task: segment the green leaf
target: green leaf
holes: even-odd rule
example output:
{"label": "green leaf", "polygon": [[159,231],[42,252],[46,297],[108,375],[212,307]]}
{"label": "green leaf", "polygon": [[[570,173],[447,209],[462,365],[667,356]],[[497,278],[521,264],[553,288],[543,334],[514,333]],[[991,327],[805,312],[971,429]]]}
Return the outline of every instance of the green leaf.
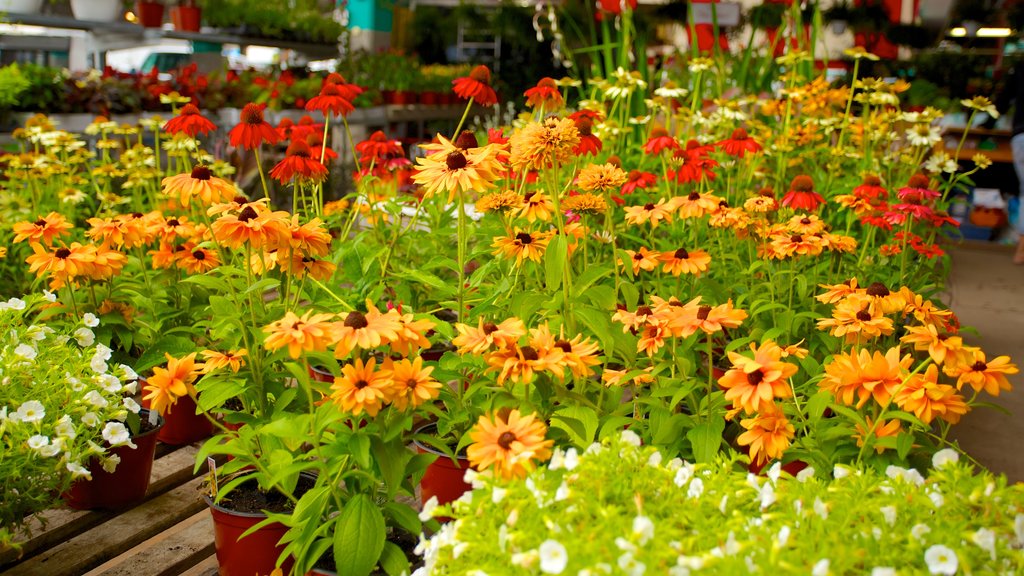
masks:
{"label": "green leaf", "polygon": [[416,511],[408,505],[393,501],[383,504],[383,511],[387,517],[392,521],[388,524],[396,525],[410,534],[419,534],[422,530],[422,523],[419,519]]}
{"label": "green leaf", "polygon": [[366,494],[356,494],[345,506],[341,513],[335,533],[334,554],[338,574],[349,576],[368,576],[376,565],[385,546],[385,522],[380,510]]}
{"label": "green leaf", "polygon": [[722,441],[722,434],[725,428],[725,423],[724,419],[717,419],[702,423],[689,430],[686,434],[686,438],[690,441],[694,456],[697,462],[702,463],[712,462],[717,454]]}
{"label": "green leaf", "polygon": [[566,265],[567,249],[565,237],[562,235],[557,235],[548,245],[544,255],[545,265],[545,280],[546,286],[549,291],[555,291],[561,286],[564,270]]}
{"label": "green leaf", "polygon": [[368,468],[371,466],[370,455],[370,448],[371,442],[369,437],[360,433],[354,433],[349,440],[349,449],[358,464],[364,468]]}
{"label": "green leaf", "polygon": [[811,421],[816,421],[820,419],[825,410],[828,406],[832,398],[831,393],[826,390],[820,390],[807,401],[806,410],[808,416]]}
{"label": "green leaf", "polygon": [[165,335],[151,345],[135,363],[134,370],[140,374],[144,374],[152,368],[166,363],[165,353],[176,358],[180,358],[196,350],[196,345],[191,339],[180,336]]}
{"label": "green leaf", "polygon": [[594,441],[599,422],[596,412],[592,409],[584,406],[569,406],[560,410],[551,418],[551,426],[566,431],[573,443],[579,447],[586,447]]}
{"label": "green leaf", "polygon": [[391,542],[385,542],[379,562],[384,571],[390,576],[396,576],[409,573],[410,564],[401,548],[397,545]]}
{"label": "green leaf", "polygon": [[401,441],[386,443],[375,436],[372,440],[372,449],[380,470],[382,479],[387,489],[388,496],[393,497],[399,490],[405,474],[406,464],[413,454],[407,449]]}

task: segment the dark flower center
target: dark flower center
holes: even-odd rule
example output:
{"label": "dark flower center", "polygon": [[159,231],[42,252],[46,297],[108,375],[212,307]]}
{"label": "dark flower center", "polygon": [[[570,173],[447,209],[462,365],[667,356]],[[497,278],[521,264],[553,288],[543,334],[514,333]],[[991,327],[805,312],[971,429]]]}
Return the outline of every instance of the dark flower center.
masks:
{"label": "dark flower center", "polygon": [[763,381],[764,377],[763,371],[759,369],[746,375],[748,383],[751,385],[755,386],[759,385]]}
{"label": "dark flower center", "polygon": [[55,256],[60,259],[65,259],[69,257],[71,253],[70,249],[65,248],[61,248],[56,251]]}
{"label": "dark flower center", "polygon": [[238,217],[238,220],[242,222],[247,222],[250,220],[258,217],[258,215],[254,209],[250,206],[245,206],[247,207],[243,208]]}
{"label": "dark flower center", "polygon": [[475,148],[479,146],[478,141],[474,133],[468,130],[463,130],[454,143],[459,148],[464,149]]}
{"label": "dark flower center", "polygon": [[497,331],[499,328],[497,325],[491,322],[488,322],[483,325],[483,330],[484,334],[490,334]]}
{"label": "dark flower center", "polygon": [[286,151],[286,156],[300,157],[307,158],[311,158],[311,149],[307,142],[303,140],[294,140],[289,145]]}
{"label": "dark flower center", "polygon": [[361,390],[368,386],[370,384],[365,380],[361,379],[356,382],[355,381],[354,387]]}
{"label": "dark flower center", "polygon": [[416,389],[418,385],[418,381],[413,378],[409,378],[406,382],[407,389],[412,390]]}
{"label": "dark flower center", "polygon": [[713,307],[706,305],[702,305],[698,310],[697,314],[697,318],[701,320],[706,320],[708,317]]}
{"label": "dark flower center", "polygon": [[638,316],[648,316],[653,315],[653,311],[650,307],[646,306],[647,305],[638,307],[636,314]]}
{"label": "dark flower center", "polygon": [[691,192],[688,196],[688,200],[692,201],[696,201],[700,199],[701,197],[699,193],[695,192]]}
{"label": "dark flower center", "polygon": [[488,68],[482,65],[478,65],[470,71],[469,77],[477,81],[490,86],[491,78],[491,74]]}
{"label": "dark flower center", "polygon": [[135,212],[131,214],[132,218],[137,219],[141,218],[145,215],[139,212]]}
{"label": "dark flower center", "polygon": [[985,371],[987,369],[987,365],[985,362],[977,361],[971,366],[971,370],[979,372]]}
{"label": "dark flower center", "polygon": [[517,438],[513,433],[506,431],[501,434],[498,439],[497,442],[500,447],[506,450],[510,449],[513,442],[515,442]]}
{"label": "dark flower center", "polygon": [[197,165],[191,172],[191,178],[197,180],[206,181],[210,180],[212,174],[209,168],[205,166],[201,165]]}
{"label": "dark flower center", "polygon": [[677,259],[688,259],[689,257],[688,251],[683,248],[681,248],[676,251],[675,250],[674,257]]}
{"label": "dark flower center", "polygon": [[871,296],[878,297],[884,297],[890,295],[890,292],[885,285],[880,282],[874,282],[866,289],[866,293]]}
{"label": "dark flower center", "polygon": [[555,343],[555,347],[560,349],[566,353],[572,353],[572,346],[570,342],[565,340],[560,340]]}
{"label": "dark flower center", "polygon": [[795,243],[799,243],[803,241],[803,239],[801,235],[792,235],[790,239],[791,242]]}
{"label": "dark flower center", "polygon": [[468,165],[468,161],[464,154],[458,151],[456,151],[449,154],[446,159],[446,164],[449,170],[459,170],[464,168]]}
{"label": "dark flower center", "polygon": [[358,311],[352,311],[347,316],[343,323],[347,327],[355,329],[361,329],[368,326],[368,322],[365,315]]}
{"label": "dark flower center", "polygon": [[803,175],[798,175],[791,181],[790,190],[798,192],[809,192],[813,191],[813,181],[809,176]]}
{"label": "dark flower center", "polygon": [[180,224],[179,220],[175,219],[172,218],[166,222],[167,225],[171,227],[176,227],[180,225]]}
{"label": "dark flower center", "polygon": [[206,255],[204,251],[200,250],[197,250],[192,252],[193,257],[197,260],[202,261],[206,259]]}
{"label": "dark flower center", "polygon": [[800,223],[803,225],[808,225],[812,223],[812,221],[808,218],[805,217],[800,220]]}
{"label": "dark flower center", "polygon": [[644,209],[648,211],[654,210],[655,209],[655,205],[652,203],[648,203],[644,205]]}
{"label": "dark flower center", "polygon": [[248,202],[247,198],[243,196],[237,196],[233,198],[233,202],[237,204],[244,204]]}
{"label": "dark flower center", "polygon": [[669,135],[666,129],[662,127],[656,127],[651,130],[650,138],[652,139],[668,137]]}
{"label": "dark flower center", "polygon": [[535,361],[539,359],[539,355],[537,351],[531,346],[525,346],[520,348],[520,352],[524,360],[531,361]]}
{"label": "dark flower center", "polygon": [[257,126],[262,124],[264,121],[264,116],[262,107],[256,104],[247,104],[243,109],[240,116],[241,123]]}
{"label": "dark flower center", "polygon": [[745,140],[749,138],[748,134],[744,128],[738,128],[733,131],[731,138],[733,140]]}
{"label": "dark flower center", "polygon": [[869,174],[865,176],[862,185],[867,186],[875,187],[880,186],[881,182],[880,178],[878,176]]}
{"label": "dark flower center", "polygon": [[515,237],[518,242],[523,245],[527,245],[532,244],[533,238],[529,233],[521,232],[517,233]]}
{"label": "dark flower center", "polygon": [[866,310],[860,310],[856,315],[856,319],[859,321],[866,322],[872,320],[872,315]]}
{"label": "dark flower center", "polygon": [[578,131],[581,136],[592,136],[592,121],[588,118],[582,117],[577,119],[575,123]]}
{"label": "dark flower center", "polygon": [[33,223],[37,227],[45,227],[47,224],[46,220],[40,219]]}
{"label": "dark flower center", "polygon": [[909,178],[907,186],[911,188],[923,188],[927,189],[929,185],[930,181],[928,177],[922,174],[915,174]]}

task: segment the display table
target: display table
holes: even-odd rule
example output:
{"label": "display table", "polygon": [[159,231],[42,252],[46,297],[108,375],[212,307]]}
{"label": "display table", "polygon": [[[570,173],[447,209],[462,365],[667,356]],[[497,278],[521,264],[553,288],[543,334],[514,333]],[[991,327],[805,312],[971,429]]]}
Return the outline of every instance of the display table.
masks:
{"label": "display table", "polygon": [[946,128],[943,134],[944,151],[959,161],[970,161],[975,154],[982,153],[996,163],[1012,163],[1012,151],[1010,145],[1010,141],[1012,137],[1012,132],[1008,130],[996,130],[977,128],[971,129],[958,156],[956,153],[956,146],[962,134],[962,128]]}

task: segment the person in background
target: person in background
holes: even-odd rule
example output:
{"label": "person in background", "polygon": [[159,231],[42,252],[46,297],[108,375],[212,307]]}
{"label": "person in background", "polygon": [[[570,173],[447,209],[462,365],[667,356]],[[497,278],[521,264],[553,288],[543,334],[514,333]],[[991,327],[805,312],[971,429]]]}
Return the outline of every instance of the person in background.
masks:
{"label": "person in background", "polygon": [[1008,71],[1004,81],[1004,85],[995,102],[996,107],[1001,113],[1005,113],[1013,102],[1014,111],[1013,115],[1011,147],[1014,166],[1019,182],[1018,197],[1020,201],[1016,225],[1018,236],[1018,241],[1013,260],[1015,264],[1024,264],[1024,59],[1017,61]]}

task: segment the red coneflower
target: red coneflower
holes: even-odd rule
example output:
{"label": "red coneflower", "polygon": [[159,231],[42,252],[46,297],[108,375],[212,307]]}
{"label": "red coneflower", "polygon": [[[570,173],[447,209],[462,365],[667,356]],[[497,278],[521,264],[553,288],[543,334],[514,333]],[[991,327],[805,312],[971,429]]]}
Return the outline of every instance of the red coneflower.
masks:
{"label": "red coneflower", "polygon": [[324,162],[338,158],[338,153],[329,147],[324,148],[322,135],[318,133],[310,133],[306,138],[306,143],[310,146],[312,157],[318,159],[323,158]]}
{"label": "red coneflower", "polygon": [[[627,175],[627,182],[622,186],[621,193],[623,196],[631,194],[638,188],[645,189],[652,186],[656,183],[657,178],[655,174],[649,172],[645,172],[637,170],[631,170]],[[617,201],[617,203],[622,203]]]}
{"label": "red coneflower", "polygon": [[323,129],[323,124],[316,123],[312,117],[308,115],[303,115],[298,122],[292,125],[290,131],[290,140],[303,140],[311,133],[322,133]]}
{"label": "red coneflower", "polygon": [[677,150],[680,148],[679,143],[669,134],[665,128],[659,126],[652,129],[648,140],[643,148],[645,153],[651,155],[657,155],[666,149]]}
{"label": "red coneflower", "polygon": [[271,144],[278,142],[281,138],[280,134],[264,118],[263,112],[265,105],[261,104],[249,103],[241,111],[239,124],[232,129],[229,134],[229,138],[231,146],[240,147],[249,150],[257,148],[264,142]]}
{"label": "red coneflower", "polygon": [[491,72],[485,65],[478,65],[471,71],[467,77],[461,77],[452,81],[454,94],[465,100],[471,100],[482,106],[491,106],[498,103],[497,94],[491,86]]}
{"label": "red coneflower", "polygon": [[906,186],[897,191],[898,197],[906,202],[913,203],[921,203],[927,200],[938,198],[942,194],[937,191],[929,189],[930,179],[926,176],[919,173],[910,177]]}
{"label": "red coneflower", "polygon": [[342,97],[349,101],[353,101],[364,91],[363,88],[355,84],[348,83],[343,76],[335,72],[328,74],[323,83],[324,85],[331,84],[335,85],[340,92]]}
{"label": "red coneflower", "polygon": [[[705,159],[708,154],[713,150],[714,146],[701,144],[697,139],[689,139],[686,144],[685,149],[686,153],[693,158],[700,159]],[[717,162],[715,164],[717,167]]]}
{"label": "red coneflower", "polygon": [[574,152],[578,157],[587,154],[595,156],[601,151],[603,145],[600,139],[593,135],[592,130],[592,120],[586,116],[582,116],[574,120],[580,136],[580,143],[575,147]]}
{"label": "red coneflower", "polygon": [[401,143],[397,140],[391,140],[385,135],[383,131],[379,130],[371,134],[368,139],[358,143],[355,146],[355,150],[360,157],[362,162],[366,164],[373,160],[378,160],[396,155],[404,155]]}
{"label": "red coneflower", "polygon": [[762,146],[749,136],[745,129],[741,128],[737,128],[733,132],[730,138],[722,141],[719,145],[727,154],[741,158],[748,152],[752,153],[756,153],[762,150]]}
{"label": "red coneflower", "polygon": [[330,113],[341,116],[346,115],[354,110],[353,104],[345,97],[346,91],[338,84],[330,83],[326,83],[322,88],[319,94],[308,101],[305,107],[306,111],[319,111],[326,116]]}
{"label": "red coneflower", "polygon": [[312,151],[306,141],[298,140],[292,142],[287,148],[285,157],[269,172],[270,176],[283,184],[289,182],[296,177],[302,180],[322,180],[326,178],[328,171],[324,165],[312,157]]}
{"label": "red coneflower", "polygon": [[710,180],[714,180],[716,175],[711,168],[718,166],[717,161],[699,155],[695,155],[683,150],[676,150],[673,155],[674,160],[679,163],[675,170],[669,170],[667,175],[670,180],[674,179],[680,183],[685,183],[697,181],[703,178]]}
{"label": "red coneflower", "polygon": [[216,125],[208,119],[202,116],[196,106],[192,104],[186,104],[182,109],[179,115],[167,121],[163,126],[163,130],[169,134],[173,134],[181,132],[186,134],[190,137],[195,138],[199,133],[206,134],[216,130]]}
{"label": "red coneflower", "polygon": [[881,184],[881,179],[876,175],[867,173],[864,177],[861,185],[854,188],[852,192],[858,199],[865,200],[871,204],[876,206],[885,201],[888,197],[888,192]]}
{"label": "red coneflower", "polygon": [[295,124],[291,118],[286,117],[281,119],[275,129],[279,137],[279,141],[289,139],[291,135],[292,129]]}
{"label": "red coneflower", "polygon": [[798,175],[792,180],[789,190],[783,197],[782,204],[796,210],[813,211],[824,202],[822,196],[814,191],[814,185],[812,180],[809,176],[803,175]]}
{"label": "red coneflower", "polygon": [[527,105],[532,108],[542,107],[548,111],[559,109],[564,106],[564,101],[557,87],[556,81],[549,77],[545,77],[538,81],[536,86],[525,91],[524,95],[527,97]]}

